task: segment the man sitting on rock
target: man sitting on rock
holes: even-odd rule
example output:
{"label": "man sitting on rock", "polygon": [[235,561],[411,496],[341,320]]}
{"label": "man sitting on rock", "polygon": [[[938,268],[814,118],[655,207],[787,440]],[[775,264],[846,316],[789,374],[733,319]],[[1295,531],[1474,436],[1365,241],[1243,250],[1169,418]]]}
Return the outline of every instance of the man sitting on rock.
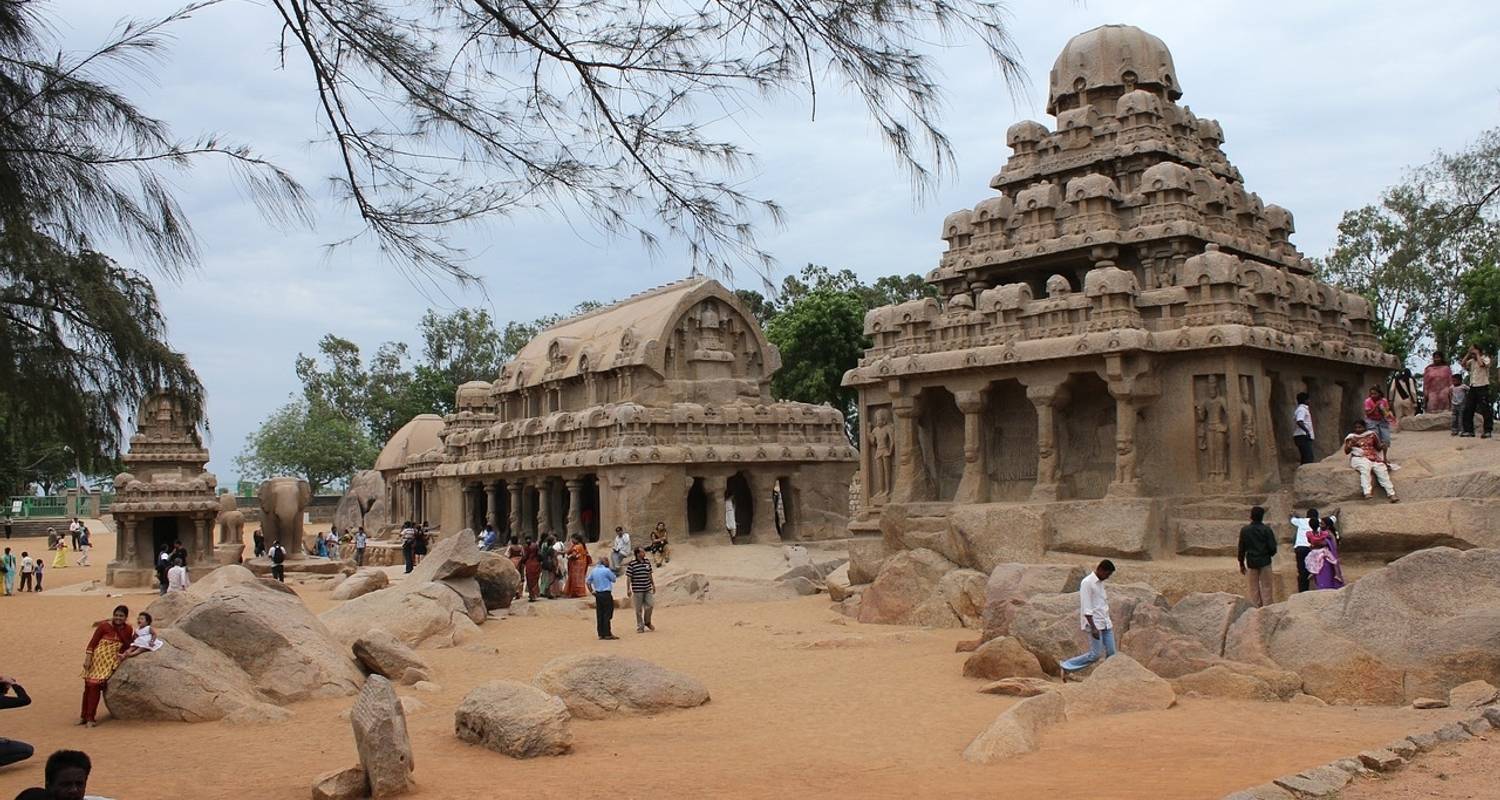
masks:
{"label": "man sitting on rock", "polygon": [[1065,683],[1069,672],[1078,671],[1100,659],[1115,655],[1116,648],[1107,596],[1103,583],[1114,573],[1115,567],[1109,559],[1100,562],[1094,571],[1081,581],[1079,591],[1081,628],[1091,636],[1088,652],[1062,662],[1060,666],[1062,679]]}
{"label": "man sitting on rock", "polygon": [[1350,465],[1359,473],[1360,484],[1364,499],[1368,500],[1373,498],[1372,473],[1388,496],[1391,503],[1399,502],[1391,477],[1386,456],[1386,445],[1382,443],[1375,432],[1368,430],[1363,420],[1355,420],[1352,433],[1346,436],[1343,445],[1343,451],[1350,456]]}

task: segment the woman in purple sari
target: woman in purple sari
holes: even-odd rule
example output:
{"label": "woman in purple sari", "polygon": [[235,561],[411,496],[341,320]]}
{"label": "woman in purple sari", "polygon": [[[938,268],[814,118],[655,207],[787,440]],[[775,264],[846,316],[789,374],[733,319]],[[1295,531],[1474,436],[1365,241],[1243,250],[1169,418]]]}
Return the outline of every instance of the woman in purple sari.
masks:
{"label": "woman in purple sari", "polygon": [[1311,549],[1306,557],[1306,567],[1313,578],[1316,589],[1337,589],[1345,586],[1338,551],[1338,544],[1335,523],[1332,518],[1324,518],[1319,530],[1309,532],[1308,539]]}

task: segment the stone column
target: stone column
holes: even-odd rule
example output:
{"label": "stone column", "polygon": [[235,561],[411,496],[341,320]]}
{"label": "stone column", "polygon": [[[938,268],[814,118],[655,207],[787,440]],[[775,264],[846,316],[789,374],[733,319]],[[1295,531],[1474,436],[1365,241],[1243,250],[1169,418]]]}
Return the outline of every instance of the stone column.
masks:
{"label": "stone column", "polygon": [[552,526],[551,513],[551,478],[543,478],[538,483],[539,490],[536,515],[536,527],[534,534],[539,537],[550,531]]}
{"label": "stone column", "polygon": [[1116,443],[1115,475],[1107,491],[1107,497],[1135,497],[1141,494],[1136,459],[1135,434],[1137,418],[1137,397],[1126,387],[1110,384],[1110,392],[1116,401]]}
{"label": "stone column", "polygon": [[1038,461],[1037,477],[1031,496],[1034,501],[1058,500],[1058,469],[1059,461],[1056,449],[1055,420],[1055,408],[1066,401],[1067,394],[1060,384],[1036,384],[1027,387],[1027,396],[1036,408]]}
{"label": "stone column", "polygon": [[566,480],[565,484],[568,492],[569,500],[566,523],[566,532],[569,537],[583,534],[581,514],[581,503],[583,480],[575,478]]}
{"label": "stone column", "polygon": [[707,507],[705,533],[726,533],[725,522],[725,506],[724,497],[727,487],[727,476],[703,476],[704,488],[707,501]]}
{"label": "stone column", "polygon": [[896,467],[889,493],[892,502],[908,502],[927,498],[926,481],[918,440],[918,423],[917,406],[914,399],[907,397],[898,397],[892,399],[891,410],[896,419],[895,430]]}
{"label": "stone column", "polygon": [[510,503],[507,525],[507,537],[519,535],[521,525],[524,483],[520,480],[510,480],[507,485]]}
{"label": "stone column", "polygon": [[[197,517],[192,520],[194,527],[194,548],[196,555],[196,563],[214,562],[214,551],[211,539],[211,530],[208,525],[208,521],[201,517]],[[193,560],[191,555],[189,560]]]}
{"label": "stone column", "polygon": [[120,521],[120,532],[123,539],[123,549],[124,557],[118,560],[134,565],[136,557],[135,521],[126,519]]}
{"label": "stone column", "polygon": [[989,501],[989,489],[983,427],[986,396],[983,391],[956,391],[954,395],[958,406],[964,415],[964,467],[962,477],[954,498],[954,503],[983,503]]}
{"label": "stone column", "polygon": [[486,501],[485,508],[485,522],[497,530],[500,528],[499,509],[499,481],[489,481],[482,485]]}

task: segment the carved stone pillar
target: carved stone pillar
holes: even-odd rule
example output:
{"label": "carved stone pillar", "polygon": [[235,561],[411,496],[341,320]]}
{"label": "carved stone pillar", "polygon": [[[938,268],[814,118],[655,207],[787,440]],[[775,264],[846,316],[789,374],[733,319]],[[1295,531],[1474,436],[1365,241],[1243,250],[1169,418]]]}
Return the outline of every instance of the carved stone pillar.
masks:
{"label": "carved stone pillar", "polygon": [[581,479],[568,479],[565,483],[568,492],[569,502],[566,523],[566,532],[569,537],[583,533],[581,514],[581,502],[583,482]]}
{"label": "carved stone pillar", "polygon": [[983,430],[984,412],[987,405],[985,392],[977,391],[958,391],[954,393],[957,404],[964,415],[964,464],[963,473],[954,498],[955,503],[983,503],[989,501],[989,488]]}
{"label": "carved stone pillar", "polygon": [[893,399],[891,407],[896,420],[895,428],[896,472],[890,492],[892,502],[908,502],[927,498],[925,468],[922,461],[918,439],[918,418],[916,402],[912,398],[901,397]]}
{"label": "carved stone pillar", "polygon": [[507,536],[518,536],[521,527],[523,495],[524,484],[519,480],[512,480],[507,483],[510,503],[507,525]]}
{"label": "carved stone pillar", "polygon": [[535,535],[539,537],[550,531],[552,526],[551,513],[551,478],[543,478],[538,483],[539,492],[537,506]]}
{"label": "carved stone pillar", "polygon": [[500,496],[499,481],[488,481],[483,486],[485,498],[485,522],[497,530],[500,528],[499,510]]}
{"label": "carved stone pillar", "polygon": [[124,542],[124,557],[122,560],[126,563],[134,564],[136,557],[136,549],[135,532],[136,524],[134,520],[122,520],[120,527]]}
{"label": "carved stone pillar", "polygon": [[721,476],[703,476],[704,488],[707,501],[707,509],[704,533],[725,533],[725,495],[727,488],[727,477]]}
{"label": "carved stone pillar", "polygon": [[188,558],[198,563],[213,561],[213,545],[211,540],[212,532],[206,519],[199,517],[192,520],[194,527],[194,552]]}
{"label": "carved stone pillar", "polygon": [[1027,396],[1036,408],[1038,461],[1037,477],[1031,496],[1033,500],[1058,500],[1058,473],[1059,459],[1056,451],[1055,408],[1067,401],[1067,392],[1058,384],[1036,384],[1027,387]]}
{"label": "carved stone pillar", "polygon": [[1128,388],[1112,384],[1109,391],[1116,401],[1115,475],[1107,491],[1107,497],[1133,497],[1142,494],[1137,468],[1135,438],[1138,398],[1130,392]]}

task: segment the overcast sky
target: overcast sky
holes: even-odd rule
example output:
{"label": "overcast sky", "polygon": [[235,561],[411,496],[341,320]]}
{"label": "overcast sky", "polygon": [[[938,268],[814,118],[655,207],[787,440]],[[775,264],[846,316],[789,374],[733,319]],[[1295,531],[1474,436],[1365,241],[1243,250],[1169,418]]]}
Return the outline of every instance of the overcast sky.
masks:
{"label": "overcast sky", "polygon": [[[986,184],[1007,158],[1004,130],[1022,118],[1053,122],[1045,113],[1047,71],[1068,37],[1102,23],[1133,23],[1162,38],[1172,51],[1187,106],[1222,123],[1227,153],[1253,192],[1294,212],[1297,244],[1309,255],[1326,254],[1342,211],[1367,203],[1438,148],[1457,149],[1500,121],[1500,4],[1493,0],[1240,2],[1202,0],[1076,3],[1011,1],[1013,36],[1028,74],[1016,103],[995,70],[972,46],[938,52],[948,102],[945,120],[957,154],[957,174],[946,180],[935,198],[919,206],[856,101],[823,91],[816,122],[795,102],[769,106],[740,121],[744,143],[760,157],[751,192],[778,200],[786,209],[786,227],[761,234],[786,274],[809,262],[849,268],[866,278],[931,269],[943,246],[937,235],[943,215],[992,195]],[[609,301],[686,275],[688,265],[670,245],[654,260],[633,241],[582,236],[556,213],[497,220],[464,236],[485,289],[418,287],[365,249],[342,249],[330,256],[321,245],[358,232],[357,222],[325,189],[334,157],[324,144],[304,63],[278,64],[276,13],[260,3],[237,0],[178,25],[170,57],[151,82],[128,87],[145,111],[167,120],[182,138],[213,130],[244,142],[296,174],[318,201],[316,230],[283,230],[262,220],[222,167],[209,163],[176,181],[202,246],[202,266],[178,284],[157,278],[173,345],[187,353],[207,387],[213,471],[233,486],[233,458],[260,421],[298,389],[292,360],[329,331],[357,342],[367,354],[388,339],[416,342],[415,324],[427,307],[483,306],[502,322],[565,311],[583,300]],[[58,0],[51,5],[64,46],[81,50],[100,41],[123,13],[154,17],[178,8],[178,0]],[[746,273],[738,283],[756,289],[759,280]]]}

